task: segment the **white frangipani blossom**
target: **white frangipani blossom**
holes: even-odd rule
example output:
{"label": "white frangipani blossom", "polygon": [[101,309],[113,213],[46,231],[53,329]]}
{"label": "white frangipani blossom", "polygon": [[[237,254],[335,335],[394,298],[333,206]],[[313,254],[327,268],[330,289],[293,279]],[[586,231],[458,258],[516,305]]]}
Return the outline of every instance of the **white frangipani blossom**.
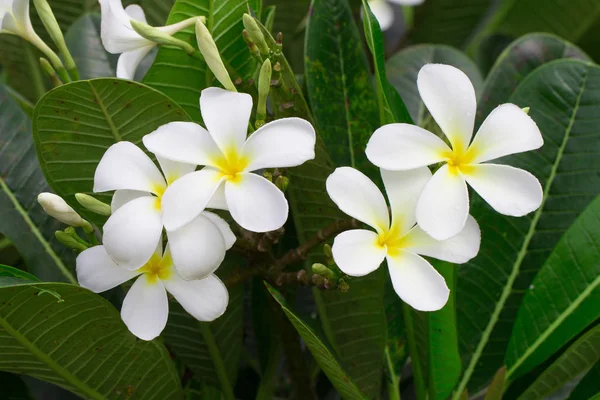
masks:
{"label": "white frangipani blossom", "polygon": [[480,244],[480,230],[475,220],[469,216],[463,230],[457,235],[448,240],[438,241],[432,238],[416,224],[415,208],[419,195],[431,177],[431,172],[425,167],[407,171],[394,171],[380,170],[390,205],[391,219],[384,196],[373,182],[358,170],[348,167],[341,167],[328,177],[326,184],[328,194],[341,210],[350,216],[372,227],[375,231],[360,229],[345,231],[337,236],[332,247],[333,258],[342,271],[351,276],[364,276],[376,270],[386,259],[392,284],[399,297],[413,308],[423,311],[434,311],[442,308],[448,299],[449,291],[444,279],[422,255],[454,263],[465,263],[478,253]]}
{"label": "white frangipani blossom", "polygon": [[54,53],[36,33],[32,25],[30,17],[30,0],[0,0],[0,33],[7,33],[19,36],[33,44],[48,57],[54,59],[52,56],[56,57]]}
{"label": "white frangipani blossom", "polygon": [[425,0],[369,0],[368,3],[371,10],[377,19],[379,23],[380,27],[382,31],[386,30],[391,27],[394,21],[394,11],[393,6],[389,3],[392,3],[407,6],[414,6],[422,4]]}
{"label": "white frangipani blossom", "polygon": [[232,217],[241,227],[254,232],[273,231],[283,226],[288,216],[288,204],[283,193],[270,181],[252,171],[268,168],[296,166],[314,158],[315,132],[311,124],[301,118],[286,118],[267,123],[246,139],[252,104],[251,95],[228,91],[218,88],[209,88],[202,91],[200,102],[202,116],[208,130],[197,124],[189,122],[172,122],[161,127],[143,138],[144,145],[159,157],[186,163],[206,166],[200,170],[189,174],[169,186],[162,199],[165,228],[169,231],[178,230],[201,213],[210,201],[229,211]]}
{"label": "white frangipani blossom", "polygon": [[[103,156],[96,170],[94,180],[94,192],[103,192],[116,190],[111,204],[112,214],[103,228],[103,242],[107,252],[118,265],[129,270],[137,270],[149,260],[162,237],[163,223],[169,220],[164,214],[164,201],[163,194],[169,185],[184,175],[194,171],[196,166],[172,161],[157,157],[163,173],[156,166],[152,161],[140,148],[129,142],[118,142],[110,147]],[[187,224],[176,231],[167,232],[173,259],[179,275],[186,279],[199,279],[215,271],[224,259],[225,253],[235,242],[235,237],[226,222],[214,213],[206,212],[198,213]]]}
{"label": "white frangipani blossom", "polygon": [[[123,9],[122,0],[99,0],[101,5],[101,37],[103,45],[108,52],[114,54],[121,54],[118,59],[116,76],[119,78],[129,79],[133,79],[137,67],[142,60],[156,44],[137,33],[131,25],[131,20],[142,21],[140,22],[147,23],[143,9],[138,5],[132,4]],[[192,18],[175,24],[154,28],[171,35],[195,23],[195,19]]]}
{"label": "white frangipani blossom", "polygon": [[168,248],[162,254],[162,244],[159,243],[148,262],[139,269],[129,270],[121,267],[114,262],[107,252],[104,246],[95,246],[80,253],[76,261],[76,271],[78,280],[81,286],[98,293],[111,289],[135,277],[139,276],[127,293],[122,305],[121,316],[128,329],[135,335],[144,340],[151,340],[160,335],[166,324],[168,316],[168,291],[190,315],[201,321],[212,321],[224,313],[228,304],[228,292],[223,283],[212,273],[202,279],[187,281],[178,275]]}
{"label": "white frangipani blossom", "polygon": [[543,194],[541,186],[537,178],[528,172],[514,167],[486,162],[508,155],[536,149],[543,145],[543,138],[535,122],[519,107],[513,104],[503,104],[494,109],[483,123],[472,141],[476,106],[475,91],[468,77],[456,67],[439,64],[427,64],[419,71],[417,83],[420,95],[427,108],[450,142],[451,148],[440,138],[431,132],[410,124],[391,124],[383,126],[374,132],[366,148],[366,154],[370,161],[381,168],[399,171],[412,169],[443,162],[423,191],[417,205],[417,221],[420,227],[431,236],[439,240],[450,238],[462,230],[467,220],[469,205],[467,182],[493,209],[502,214],[512,216],[523,216],[537,209],[541,205]]}

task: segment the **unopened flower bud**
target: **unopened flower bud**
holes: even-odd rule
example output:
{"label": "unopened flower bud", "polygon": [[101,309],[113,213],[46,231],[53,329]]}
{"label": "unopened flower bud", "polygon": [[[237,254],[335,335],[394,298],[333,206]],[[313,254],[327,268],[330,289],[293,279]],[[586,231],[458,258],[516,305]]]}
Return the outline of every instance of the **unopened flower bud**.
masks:
{"label": "unopened flower bud", "polygon": [[63,84],[63,83],[58,76],[55,70],[48,60],[46,58],[42,57],[39,59],[42,70],[51,80],[54,87],[57,87]]}
{"label": "unopened flower bud", "polygon": [[169,45],[181,48],[188,54],[192,54],[195,50],[190,44],[182,40],[176,38],[164,31],[137,20],[131,19],[131,26],[139,35],[155,43],[163,45]]}
{"label": "unopened flower bud", "polygon": [[80,252],[85,250],[89,247],[79,241],[75,239],[72,235],[66,232],[62,231],[56,231],[55,236],[59,242],[69,248],[76,250]]}
{"label": "unopened flower bud", "polygon": [[259,77],[258,88],[258,99],[256,117],[256,129],[263,125],[266,118],[266,104],[270,89],[270,84],[272,72],[271,63],[268,57],[264,62],[261,68]]}
{"label": "unopened flower bud", "polygon": [[530,107],[525,107],[521,109],[527,114],[529,114],[530,110]]}
{"label": "unopened flower bud", "polygon": [[285,176],[281,175],[275,179],[275,180],[274,184],[283,192],[285,192],[286,191],[289,184],[289,178]]}
{"label": "unopened flower bud", "polygon": [[272,173],[268,171],[264,171],[263,173],[263,177],[271,182],[273,182],[273,175]]}
{"label": "unopened flower bud", "polygon": [[334,278],[334,272],[326,266],[324,264],[318,263],[314,263],[312,266],[312,271],[314,274],[322,276],[322,277],[330,279]]}
{"label": "unopened flower bud", "polygon": [[92,231],[93,229],[88,221],[84,220],[77,212],[64,201],[61,197],[51,193],[44,192],[38,195],[38,202],[47,214],[53,217],[61,222],[70,226],[81,227],[88,231]]}
{"label": "unopened flower bud", "polygon": [[75,196],[76,200],[84,207],[88,210],[95,213],[100,215],[107,216],[111,215],[111,206],[93,197],[83,193],[76,193]]}
{"label": "unopened flower bud", "polygon": [[323,252],[325,256],[329,259],[333,259],[332,249],[330,245],[328,244],[324,244],[323,248]]}
{"label": "unopened flower bud", "polygon": [[202,54],[207,65],[219,82],[228,90],[236,92],[237,91],[225,67],[213,38],[203,22],[197,20],[196,25],[196,36],[199,50]]}
{"label": "unopened flower bud", "polygon": [[257,46],[261,54],[268,55],[270,50],[267,44],[263,33],[254,18],[248,14],[243,14],[243,24],[250,38]]}

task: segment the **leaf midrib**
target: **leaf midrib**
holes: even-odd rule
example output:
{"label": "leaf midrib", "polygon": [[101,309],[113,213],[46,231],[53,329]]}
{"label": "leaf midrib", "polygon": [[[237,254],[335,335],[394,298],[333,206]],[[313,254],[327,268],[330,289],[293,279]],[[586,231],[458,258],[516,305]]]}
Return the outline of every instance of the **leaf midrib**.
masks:
{"label": "leaf midrib", "polygon": [[209,324],[207,323],[198,322],[198,325],[209,353],[213,361],[217,376],[218,377],[223,394],[226,399],[231,400],[235,399],[235,398],[228,376],[221,353],[215,341],[214,335],[210,329]]}
{"label": "leaf midrib", "polygon": [[97,92],[93,85],[91,81],[88,81],[90,88],[96,99],[97,103],[103,114],[108,124],[116,142],[123,141],[120,134],[112,119],[111,115],[108,112],[103,101]]}
{"label": "leaf midrib", "polygon": [[501,296],[493,311],[488,324],[482,334],[482,337],[478,344],[460,383],[452,398],[454,400],[459,400],[471,377],[495,326],[498,321],[501,312],[508,298],[512,292],[512,288],[520,270],[520,267],[526,255],[530,242],[534,235],[540,218],[542,214],[560,163],[571,133],[579,107],[581,98],[586,86],[587,79],[589,74],[589,64],[586,63],[585,75],[583,77],[570,120],[565,132],[563,140],[557,152],[556,158],[553,164],[543,192],[542,203],[534,215],[529,229],[525,237],[521,248],[513,265],[513,269],[502,292]]}

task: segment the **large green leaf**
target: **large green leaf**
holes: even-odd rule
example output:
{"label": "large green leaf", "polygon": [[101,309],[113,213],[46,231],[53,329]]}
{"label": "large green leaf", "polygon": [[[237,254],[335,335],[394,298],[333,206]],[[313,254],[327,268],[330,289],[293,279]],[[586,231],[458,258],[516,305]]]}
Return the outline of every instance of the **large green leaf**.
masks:
{"label": "large green leaf", "polygon": [[93,14],[87,14],[78,19],[69,29],[65,35],[65,40],[73,58],[78,68],[79,74],[81,79],[86,79],[115,76],[115,63],[110,60],[115,57],[105,51],[100,38],[100,16]]}
{"label": "large green leaf", "polygon": [[600,235],[600,197],[598,197],[577,219],[565,234],[533,281],[521,304],[507,351],[506,362],[508,369],[508,377],[513,379],[522,375],[549,357],[588,325],[600,316]]}
{"label": "large green leaf", "polygon": [[362,43],[347,0],[313,0],[306,33],[305,62],[305,80],[307,88],[307,94],[317,128],[334,162],[338,165],[352,166],[366,173],[373,179],[379,179],[379,171],[367,159],[364,152],[368,141],[373,132],[379,125],[378,104],[366,56],[363,50]]}
{"label": "large green leaf", "polygon": [[595,326],[565,350],[563,354],[535,380],[535,381],[519,398],[519,400],[534,400],[546,397],[583,372],[587,371],[593,365],[600,360],[600,325]]}
{"label": "large green leaf", "polygon": [[541,33],[534,33],[522,37],[516,40],[507,47],[497,59],[493,67],[486,78],[478,106],[475,126],[479,126],[491,111],[500,104],[508,102],[509,98],[520,83],[532,72],[540,66],[555,59],[568,58],[579,59],[587,61],[589,57],[574,45],[554,35]]}
{"label": "large green leaf", "polygon": [[87,399],[176,399],[182,396],[178,375],[167,351],[158,340],[147,342],[139,340],[128,331],[115,308],[103,298],[83,288],[68,284],[35,282],[0,287],[0,370],[28,375],[61,386]]}
{"label": "large green leaf", "polygon": [[[173,7],[167,23],[172,24],[196,16],[206,16],[206,25],[214,39],[233,81],[239,78],[246,82],[250,79],[255,71],[256,61],[251,57],[246,44],[241,35],[243,29],[242,18],[243,14],[249,10],[247,0],[178,0]],[[170,97],[182,107],[194,121],[200,121],[199,97],[202,89],[218,84],[205,62],[189,56],[181,49],[172,47],[162,46],[159,50],[154,63],[144,78],[144,83],[161,91]],[[197,46],[193,26],[176,34],[175,37]]]}
{"label": "large green leaf", "polygon": [[285,314],[300,335],[315,358],[320,367],[340,394],[345,399],[367,399],[343,368],[340,362],[326,343],[325,339],[321,337],[315,331],[306,321],[295,313],[288,305],[285,299],[277,290],[267,283],[265,283],[270,293],[282,308]]}
{"label": "large green leaf", "polygon": [[[190,120],[188,116],[177,104],[161,93],[146,86],[134,82],[107,78],[86,81],[80,81],[61,86],[48,93],[36,105],[33,121],[34,140],[42,169],[51,187],[73,207],[88,219],[100,225],[105,219],[81,207],[74,197],[75,193],[92,193],[94,172],[98,163],[106,150],[114,143],[123,140],[140,144],[143,136],[169,122]],[[107,203],[110,199],[110,194],[94,195]]]}
{"label": "large green leaf", "polygon": [[0,65],[6,73],[6,81],[5,83],[9,85],[28,100],[34,102],[38,100],[46,91],[49,86],[49,82],[43,74],[40,67],[39,60],[41,53],[33,46],[18,36],[6,34],[0,34]]}
{"label": "large green leaf", "polygon": [[580,381],[575,388],[571,393],[568,400],[587,400],[596,399],[600,398],[600,362],[597,362]]}
{"label": "large green leaf", "polygon": [[539,209],[525,217],[513,218],[498,214],[476,196],[472,198],[471,212],[480,224],[483,240],[478,256],[458,269],[457,288],[457,305],[459,336],[465,372],[459,386],[459,393],[469,384],[469,393],[476,393],[502,365],[519,305],[535,276],[563,234],[600,190],[600,150],[597,145],[600,135],[595,122],[600,103],[600,67],[580,61],[558,60],[536,69],[517,89],[509,101],[523,107],[531,107],[530,115],[540,128],[544,138],[544,146],[537,151],[518,154],[506,158],[505,162],[528,170],[538,177],[544,189],[544,199]]}
{"label": "large green leaf", "polygon": [[[363,393],[370,397],[376,396],[379,391],[384,353],[386,329],[383,302],[383,288],[385,272],[382,269],[365,277],[353,279],[349,292],[312,290],[326,337],[348,372]],[[309,161],[298,167],[289,169],[290,184],[287,191],[291,214],[299,243],[305,242],[320,230],[334,222],[348,218],[335,205],[326,193],[325,180],[335,169],[320,137],[318,137],[315,151],[316,155],[314,160]],[[310,112],[292,71],[282,53],[278,50],[272,37],[265,29],[261,27],[273,52],[272,63],[279,62],[281,67],[279,77],[281,84],[271,87],[270,94],[276,118],[299,117],[312,121]],[[317,247],[308,255],[304,265],[308,270],[314,262],[322,262],[322,250]]]}
{"label": "large green leaf", "polygon": [[46,214],[37,202],[37,195],[41,192],[50,190],[39,167],[31,135],[31,123],[18,104],[10,96],[4,86],[0,84],[0,161],[0,231],[11,240],[20,252],[30,271],[44,280],[75,282],[72,272],[74,264],[73,253],[57,242],[54,236],[55,231],[65,227]]}
{"label": "large green leaf", "polygon": [[413,120],[417,125],[423,125],[429,117],[427,110],[419,95],[417,85],[417,76],[419,71],[425,64],[432,63],[440,63],[452,65],[463,71],[470,79],[474,86],[477,93],[479,94],[482,86],[482,80],[481,75],[476,65],[463,53],[449,46],[437,45],[418,45],[406,49],[392,56],[386,63],[387,75],[390,82],[397,90],[402,97]]}
{"label": "large green leaf", "polygon": [[[198,321],[187,313],[180,305],[173,301],[170,305],[169,319],[165,330],[163,334],[167,347],[193,372],[195,380],[201,382],[203,386],[212,386],[220,388],[225,399],[234,399],[233,390],[237,377],[243,341],[243,321],[244,285],[238,285],[229,290],[229,303],[226,313],[214,321],[209,323]],[[243,264],[238,256],[229,255],[216,273],[222,278],[234,268],[241,268]]]}

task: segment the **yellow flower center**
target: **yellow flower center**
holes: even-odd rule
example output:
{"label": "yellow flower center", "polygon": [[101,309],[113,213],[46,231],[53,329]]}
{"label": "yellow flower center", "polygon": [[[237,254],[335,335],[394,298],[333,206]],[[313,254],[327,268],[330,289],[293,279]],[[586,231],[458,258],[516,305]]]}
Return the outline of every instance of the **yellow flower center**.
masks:
{"label": "yellow flower center", "polygon": [[380,247],[386,247],[387,251],[387,255],[394,256],[398,254],[401,249],[407,247],[408,244],[407,235],[401,235],[400,230],[399,224],[393,224],[391,228],[382,232],[378,235],[377,244]]}
{"label": "yellow flower center", "polygon": [[156,283],[158,279],[165,280],[169,279],[173,273],[172,268],[173,263],[170,254],[162,258],[160,255],[155,253],[145,265],[138,270],[140,272],[146,274],[149,282],[152,283]]}
{"label": "yellow flower center", "polygon": [[154,208],[159,211],[161,210],[161,205],[162,197],[165,191],[166,191],[166,187],[164,185],[158,184],[154,184],[153,187],[153,192],[156,196],[155,202],[154,204]]}
{"label": "yellow flower center", "polygon": [[228,151],[214,159],[213,163],[221,172],[221,177],[225,177],[228,181],[236,183],[240,181],[242,172],[244,172],[249,163],[248,158],[239,154],[237,150],[232,146]]}
{"label": "yellow flower center", "polygon": [[445,152],[443,156],[448,164],[449,170],[451,174],[456,174],[460,172],[466,174],[470,173],[472,170],[472,163],[475,158],[476,152],[472,146],[466,149],[462,148],[462,146],[455,146],[453,150]]}

